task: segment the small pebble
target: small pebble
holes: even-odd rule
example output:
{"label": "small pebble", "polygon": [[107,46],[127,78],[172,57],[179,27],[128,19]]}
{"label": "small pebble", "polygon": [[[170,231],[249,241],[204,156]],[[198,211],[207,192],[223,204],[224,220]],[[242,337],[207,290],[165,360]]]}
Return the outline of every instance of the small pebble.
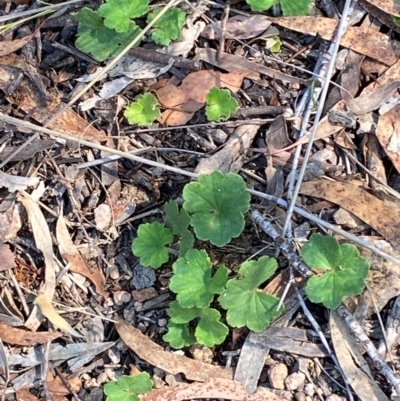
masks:
{"label": "small pebble", "polygon": [[159,327],[165,327],[167,324],[167,319],[163,318],[159,319],[157,323]]}
{"label": "small pebble", "polygon": [[279,390],[283,390],[285,388],[284,383],[285,380],[288,376],[288,369],[286,365],[281,363],[272,366],[269,371],[268,374],[269,382],[272,388]]}
{"label": "small pebble", "polygon": [[114,291],[113,297],[114,301],[117,306],[121,306],[126,303],[128,303],[131,299],[131,294],[125,291],[116,291],[115,293]]}
{"label": "small pebble", "polygon": [[305,381],[305,374],[301,372],[297,372],[290,375],[285,379],[285,385],[287,390],[294,391],[298,389],[302,389],[304,385]]}
{"label": "small pebble", "polygon": [[326,397],[325,401],[344,401],[347,399],[336,394],[332,394],[327,397]]}
{"label": "small pebble", "polygon": [[315,391],[314,386],[314,384],[312,383],[307,383],[304,387],[304,393],[309,396],[311,397],[313,396]]}
{"label": "small pebble", "polygon": [[197,344],[193,344],[195,345],[191,346],[189,351],[192,355],[194,359],[202,362],[205,363],[211,364],[213,360],[213,352],[208,348],[204,346]]}
{"label": "small pebble", "polygon": [[298,401],[306,401],[306,394],[302,392],[296,392],[294,396],[295,400]]}

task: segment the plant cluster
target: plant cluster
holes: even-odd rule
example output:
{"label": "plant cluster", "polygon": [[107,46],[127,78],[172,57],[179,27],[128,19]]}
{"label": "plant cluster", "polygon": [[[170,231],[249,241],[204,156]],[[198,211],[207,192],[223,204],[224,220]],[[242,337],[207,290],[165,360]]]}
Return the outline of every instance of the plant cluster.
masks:
{"label": "plant cluster", "polygon": [[[174,348],[181,348],[195,342],[209,347],[223,342],[228,334],[228,327],[221,319],[221,314],[217,306],[226,311],[225,321],[230,327],[246,327],[256,332],[262,331],[283,312],[283,307],[278,311],[279,299],[259,289],[260,286],[273,276],[277,268],[277,260],[263,255],[260,259],[243,262],[239,269],[237,277],[228,280],[228,268],[222,264],[215,267],[204,249],[193,248],[195,241],[191,228],[198,239],[209,242],[218,247],[223,247],[242,233],[245,223],[245,214],[250,208],[250,195],[241,176],[234,173],[223,174],[217,171],[209,175],[200,175],[198,181],[187,184],[183,190],[183,204],[181,208],[173,200],[165,204],[165,223],[154,222],[140,225],[132,245],[133,254],[139,258],[142,265],[158,268],[168,262],[172,251],[171,246],[179,246],[179,256],[172,265],[173,274],[168,288],[177,296],[167,310],[170,320],[167,333],[162,337]],[[327,308],[336,309],[344,297],[358,294],[362,292],[369,267],[367,261],[359,255],[357,248],[350,244],[339,245],[335,238],[314,233],[302,249],[302,259],[316,274],[307,282],[306,293],[312,302],[323,303]]]}
{"label": "plant cluster", "polygon": [[[78,23],[78,37],[75,44],[78,49],[86,53],[90,53],[97,61],[103,61],[109,57],[115,56],[135,38],[142,31],[133,19],[147,15],[147,23],[151,22],[154,18],[161,10],[161,8],[156,8],[150,12],[148,0],[108,0],[95,11],[86,7],[82,8],[79,12],[72,16]],[[163,45],[169,45],[171,41],[178,39],[180,35],[186,16],[185,12],[178,8],[170,8],[155,24],[151,30],[151,38],[155,43]]]}
{"label": "plant cluster", "polygon": [[[206,115],[209,121],[219,121],[222,119],[229,119],[232,114],[236,112],[238,108],[238,104],[235,98],[231,94],[229,90],[216,87],[213,87],[206,96]],[[161,114],[157,99],[152,93],[147,93],[140,96],[126,108],[124,115],[130,124],[137,124],[141,126],[150,126]]]}

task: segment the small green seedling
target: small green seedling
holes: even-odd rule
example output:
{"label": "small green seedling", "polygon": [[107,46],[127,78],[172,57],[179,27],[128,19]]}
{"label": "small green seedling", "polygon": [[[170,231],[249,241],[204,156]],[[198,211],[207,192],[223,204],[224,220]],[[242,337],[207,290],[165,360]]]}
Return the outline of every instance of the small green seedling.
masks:
{"label": "small green seedling", "polygon": [[130,124],[137,124],[140,126],[148,126],[152,124],[161,114],[157,99],[153,94],[149,93],[144,94],[139,96],[136,101],[131,103],[125,110],[124,115],[127,119]]}
{"label": "small green seedling", "polygon": [[240,175],[233,173],[224,174],[218,171],[216,171],[209,175],[200,175],[198,181],[187,184],[184,188],[183,193],[184,202],[183,207],[191,217],[191,224],[197,237],[202,240],[208,240],[214,245],[221,247],[230,242],[232,238],[238,237],[244,229],[244,213],[247,212],[250,206],[250,195],[246,188],[245,182]]}
{"label": "small green seedling", "polygon": [[235,98],[232,97],[230,91],[226,89],[221,89],[217,87],[213,87],[210,91],[206,96],[206,115],[209,121],[219,121],[222,119],[229,119],[232,114],[236,112],[238,108],[238,104]]}
{"label": "small green seedling", "polygon": [[228,311],[226,316],[228,324],[233,327],[246,327],[258,333],[268,327],[272,320],[279,316],[283,309],[278,310],[279,299],[274,296],[263,291],[258,288],[261,284],[267,280],[275,273],[277,266],[276,260],[263,255],[256,261],[249,261],[242,264],[239,270],[239,274],[241,278],[232,279],[227,282],[226,288],[221,294],[218,299],[221,306]]}
{"label": "small green seedling", "polygon": [[[167,46],[174,40],[178,39],[180,37],[183,25],[184,25],[186,17],[186,13],[178,8],[171,8],[158,20],[152,28],[152,38],[156,44]],[[148,23],[152,21],[157,14],[163,9],[157,8],[148,14],[147,21]]]}
{"label": "small green seedling", "polygon": [[166,245],[173,243],[173,236],[172,231],[159,222],[140,224],[137,232],[137,236],[132,244],[132,250],[135,256],[140,257],[140,263],[144,266],[149,266],[154,268],[158,268],[169,260],[169,251]]}
{"label": "small green seedling", "polygon": [[104,388],[104,392],[106,396],[106,401],[140,401],[139,394],[144,394],[149,392],[153,388],[153,383],[148,373],[146,372],[142,372],[134,376],[130,376],[124,375],[120,377],[117,381],[112,381],[105,384]]}
{"label": "small green seedling", "polygon": [[[149,14],[149,0],[107,0],[99,8],[97,12],[86,7],[72,16],[78,23],[78,37],[75,44],[78,49],[86,53],[90,53],[97,61],[103,61],[111,56],[115,56],[133,40],[141,31],[134,19],[147,15],[148,22],[152,20],[161,10],[159,7]],[[170,8],[151,29],[153,39],[157,44],[169,45],[171,41],[179,38],[186,16],[184,12],[177,8]]]}
{"label": "small green seedling", "polygon": [[178,258],[172,267],[174,273],[170,281],[170,290],[177,294],[176,298],[182,308],[208,308],[212,301],[215,294],[219,294],[224,290],[227,278],[228,271],[224,265],[220,265],[212,277],[212,265],[210,259],[205,250],[189,249],[184,257]]}
{"label": "small green seedling", "polygon": [[280,51],[282,44],[281,40],[280,40],[279,36],[275,35],[272,36],[265,39],[266,44],[266,48],[272,53],[277,53]]}
{"label": "small green seedling", "polygon": [[102,61],[111,56],[115,56],[135,38],[141,31],[141,29],[133,23],[129,23],[125,33],[119,33],[104,24],[104,20],[99,13],[88,8],[84,7],[80,12],[72,15],[75,20],[79,22],[77,35],[78,37],[75,43],[76,47],[83,52],[90,54],[98,61]]}
{"label": "small green seedling", "polygon": [[309,242],[302,247],[301,252],[304,262],[312,269],[316,272],[315,276],[308,279],[305,291],[310,301],[317,303],[321,303],[326,307],[330,309],[336,309],[340,304],[344,296],[352,296],[360,294],[365,287],[365,280],[368,275],[369,269],[369,265],[366,259],[360,256],[359,252],[355,246],[351,244],[344,244],[340,245],[334,237],[330,236],[323,236],[320,234],[313,234],[310,238]]}
{"label": "small green seedling", "polygon": [[247,4],[251,5],[251,11],[264,11],[268,10],[276,4],[280,4],[281,9],[284,16],[295,16],[308,15],[310,11],[310,5],[313,0],[246,0]]}
{"label": "small green seedling", "polygon": [[[193,344],[195,341],[200,344],[209,347],[221,344],[225,339],[229,331],[228,327],[220,321],[221,315],[216,309],[210,308],[183,308],[176,300],[170,303],[167,312],[171,319],[168,325],[168,333],[163,336],[164,341],[166,341],[174,348],[178,349]],[[196,319],[198,322],[193,336],[190,331],[189,323]]]}

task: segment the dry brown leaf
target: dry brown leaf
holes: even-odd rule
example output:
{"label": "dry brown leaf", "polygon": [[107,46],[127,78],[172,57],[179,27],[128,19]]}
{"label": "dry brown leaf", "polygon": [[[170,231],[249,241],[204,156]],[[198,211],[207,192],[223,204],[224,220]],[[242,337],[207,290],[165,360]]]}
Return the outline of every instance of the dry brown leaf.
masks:
{"label": "dry brown leaf", "polygon": [[399,117],[400,109],[400,105],[397,105],[386,113],[380,116],[376,128],[376,135],[379,141],[385,152],[392,162],[397,171],[400,173],[400,121]]}
{"label": "dry brown leaf", "polygon": [[59,249],[61,254],[70,264],[70,270],[73,272],[78,273],[86,277],[95,285],[97,293],[101,295],[107,300],[108,296],[104,287],[102,274],[99,269],[90,269],[85,260],[74,245],[70,236],[63,216],[60,216],[57,222],[56,229],[56,233]]}
{"label": "dry brown leaf", "polygon": [[386,203],[371,194],[357,183],[353,181],[339,182],[335,182],[321,180],[317,181],[311,181],[303,183],[300,190],[300,193],[311,196],[328,200],[340,206],[344,209],[354,214],[378,232],[395,247],[400,248],[399,240],[400,234],[400,217],[396,210],[391,209]]}
{"label": "dry brown leaf", "polygon": [[73,329],[69,324],[64,318],[60,316],[51,303],[47,298],[45,294],[41,293],[35,298],[34,303],[35,305],[39,306],[42,313],[55,327],[75,337],[82,338],[83,336]]}
{"label": "dry brown leaf", "polygon": [[[363,295],[367,308],[365,318],[369,318],[371,315],[381,311],[388,303],[392,299],[400,295],[400,267],[397,265],[385,259],[373,252],[361,246],[360,253],[369,262],[370,268],[370,272],[367,278],[367,282],[369,287],[369,291],[365,291]],[[398,259],[400,258],[400,252],[396,252],[388,242],[379,237],[369,236],[361,236],[360,238],[368,242],[375,247],[385,252]]]}
{"label": "dry brown leaf", "polygon": [[119,322],[115,326],[121,338],[128,347],[141,359],[169,373],[174,374],[183,373],[188,380],[199,381],[205,381],[210,378],[233,379],[233,370],[229,368],[223,368],[193,360],[184,356],[164,351],[162,347],[155,343],[140,331],[134,327],[129,325],[122,319],[118,317],[115,319]]}
{"label": "dry brown leaf", "polygon": [[4,271],[16,267],[15,261],[14,259],[14,255],[11,251],[8,244],[0,244],[0,271]]}
{"label": "dry brown leaf", "polygon": [[257,124],[240,125],[229,138],[229,139],[221,150],[214,154],[210,157],[201,159],[196,168],[194,173],[201,174],[209,174],[217,170],[225,173],[230,172],[236,172],[241,169],[245,160],[245,156],[254,138],[258,131],[259,127]]}
{"label": "dry brown leaf", "polygon": [[358,345],[349,329],[335,311],[331,311],[329,323],[332,337],[333,344],[337,358],[347,380],[361,401],[389,401],[389,399],[375,382],[373,375],[370,370],[367,362],[358,349]]}
{"label": "dry brown leaf", "polygon": [[[48,388],[52,396],[55,394],[60,395],[67,395],[71,393],[69,389],[65,385],[59,376],[54,377],[50,370],[47,373],[47,380]],[[78,377],[69,380],[65,379],[68,383],[74,392],[78,393],[82,387],[81,379]]]}
{"label": "dry brown leaf", "polygon": [[[390,15],[383,11],[382,10],[366,0],[359,0],[359,4],[370,14],[380,22],[396,32],[400,33],[400,28],[393,20],[392,15]],[[386,4],[390,4],[386,1],[385,2]]]}
{"label": "dry brown leaf", "polygon": [[35,32],[23,38],[10,41],[1,41],[0,44],[0,57],[3,56],[9,55],[9,54],[14,52],[22,47],[28,43],[33,37],[36,33],[36,30]]}
{"label": "dry brown leaf", "polygon": [[[389,36],[371,29],[362,27],[354,27],[350,26],[342,38],[340,44],[354,51],[372,58],[390,66],[396,63],[398,59],[392,48]],[[314,36],[318,35],[327,40],[332,40],[336,31],[337,21],[329,18],[317,17],[284,17],[282,18],[273,18],[271,21],[281,26],[295,31]]]}
{"label": "dry brown leaf", "polygon": [[27,389],[21,389],[16,392],[16,394],[18,401],[39,401],[39,398],[38,398]]}
{"label": "dry brown leaf", "polygon": [[[24,78],[19,86],[11,95],[7,96],[7,100],[16,105],[22,110],[31,115],[34,119],[43,124],[60,108],[65,105],[60,98],[59,94],[55,92],[50,92],[50,98],[48,103],[43,102],[43,93],[35,93],[36,86],[30,84],[27,78]],[[51,129],[72,135],[78,138],[96,142],[105,141],[109,138],[105,134],[99,131],[71,108],[69,108],[58,117],[56,121],[49,126]],[[35,70],[33,70],[32,66],[28,67],[19,56],[11,55],[0,58],[0,65],[7,65],[16,66],[25,72],[27,67],[31,75],[35,74],[37,79],[41,79]]]}
{"label": "dry brown leaf", "polygon": [[[19,198],[26,210],[37,248],[42,252],[45,264],[45,282],[43,287],[41,290],[50,302],[53,298],[55,290],[57,265],[55,265],[52,244],[52,240],[49,228],[41,210],[37,203],[33,200],[29,194],[22,192]],[[30,316],[25,324],[30,330],[34,331],[40,326],[41,317],[37,312],[37,308],[34,308]]]}
{"label": "dry brown leaf", "polygon": [[1,340],[9,344],[24,346],[32,346],[36,344],[44,344],[49,341],[52,341],[57,338],[63,334],[56,332],[33,332],[25,330],[12,327],[7,325],[3,323],[0,323]]}
{"label": "dry brown leaf", "polygon": [[0,171],[0,187],[5,187],[10,191],[8,192],[24,191],[27,187],[32,186],[36,186],[39,182],[39,178],[35,177],[26,177],[10,175]]}
{"label": "dry brown leaf", "polygon": [[207,94],[213,87],[226,88],[235,93],[239,91],[242,84],[243,80],[246,75],[244,72],[233,71],[228,73],[222,73],[218,71],[210,70],[200,70],[202,71],[192,72],[186,76],[179,87],[186,95],[186,99],[192,99],[200,103],[205,103]]}
{"label": "dry brown leaf", "polygon": [[[271,24],[272,23],[261,14],[254,14],[249,16],[238,15],[230,18],[226,21],[225,28],[226,39],[231,39],[233,35],[237,39],[249,39],[258,36],[268,29]],[[214,40],[221,38],[221,22],[216,22],[214,21],[207,26],[200,35],[206,38]]]}
{"label": "dry brown leaf", "polygon": [[394,15],[395,16],[400,17],[400,4],[398,0],[366,0],[367,2],[380,9],[386,13],[390,15]]}
{"label": "dry brown leaf", "polygon": [[216,378],[210,378],[204,383],[180,384],[172,388],[167,387],[160,389],[155,389],[143,396],[141,401],[179,401],[195,399],[226,399],[236,401],[285,401],[285,399],[271,392],[264,387],[259,387],[256,393],[252,394],[247,393],[241,382],[226,379]]}
{"label": "dry brown leaf", "polygon": [[22,216],[21,218],[23,208],[20,202],[15,202],[17,195],[11,194],[0,204],[0,243],[9,241],[13,241],[16,237],[18,232],[22,226]]}
{"label": "dry brown leaf", "polygon": [[373,91],[366,94],[350,100],[346,102],[348,110],[357,115],[362,115],[377,109],[385,103],[392,97],[394,92],[400,87],[400,80],[396,80],[379,87],[378,87]]}
{"label": "dry brown leaf", "polygon": [[300,83],[304,84],[308,82],[307,80],[292,76],[273,69],[264,65],[249,61],[245,58],[240,56],[224,53],[217,59],[217,50],[209,48],[206,49],[198,47],[196,50],[196,60],[201,60],[209,63],[212,65],[227,71],[239,71],[245,73],[245,76],[256,81],[260,78],[259,74],[263,74],[273,79],[289,83]]}

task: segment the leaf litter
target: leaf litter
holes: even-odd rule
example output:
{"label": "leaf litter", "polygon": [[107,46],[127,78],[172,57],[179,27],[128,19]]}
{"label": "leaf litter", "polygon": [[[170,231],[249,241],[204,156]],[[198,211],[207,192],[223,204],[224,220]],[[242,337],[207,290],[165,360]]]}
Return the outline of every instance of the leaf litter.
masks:
{"label": "leaf litter", "polygon": [[[281,17],[272,12],[247,14],[246,1],[235,1],[228,12],[202,1],[193,9],[178,5],[187,16],[181,39],[163,47],[144,43],[83,96],[80,109],[67,102],[104,66],[77,51],[68,30],[77,26],[69,14],[83,9],[81,4],[52,20],[42,20],[39,28],[5,34],[0,51],[1,87],[4,94],[2,113],[45,125],[55,115],[49,127],[77,138],[71,142],[33,133],[30,128],[3,123],[4,134],[0,140],[0,186],[1,265],[0,322],[5,360],[14,370],[10,383],[20,399],[42,399],[47,387],[53,399],[67,399],[72,392],[82,400],[101,399],[104,385],[130,372],[129,365],[149,373],[157,387],[143,399],[227,398],[232,399],[282,399],[272,392],[274,367],[279,360],[291,365],[282,382],[287,395],[295,395],[291,381],[305,375],[296,392],[313,396],[327,383],[325,395],[347,394],[316,367],[302,367],[303,359],[316,358],[324,366],[330,359],[324,346],[310,342],[303,327],[309,327],[293,288],[283,300],[288,312],[259,334],[230,328],[227,340],[213,349],[186,347],[181,355],[170,351],[165,341],[177,284],[171,273],[175,256],[184,256],[193,241],[189,235],[186,243],[161,244],[173,257],[148,279],[146,269],[130,251],[140,223],[154,224],[165,213],[178,214],[183,185],[188,183],[187,173],[240,172],[249,188],[277,196],[265,202],[253,195],[252,206],[266,212],[278,230],[285,225],[286,212],[281,199],[292,198],[290,178],[299,179],[298,163],[308,158],[296,157],[293,147],[310,142],[311,124],[296,102],[309,87],[316,97],[320,83],[312,73],[316,58],[334,38],[341,16],[328,2],[318,5],[325,17]],[[319,174],[309,174],[300,187],[301,206],[320,213],[321,222],[330,221],[399,260],[398,243],[399,156],[397,31],[394,17],[399,15],[394,1],[364,0],[367,16],[346,29],[332,79],[339,87],[332,84],[311,150]],[[398,265],[360,246],[360,255],[371,263],[367,281],[371,291],[343,301],[359,320],[376,322],[375,311],[387,313],[398,296]],[[228,267],[230,282],[235,284],[240,265],[255,254],[274,256],[276,246],[282,246],[277,236],[268,236],[245,220],[243,233],[219,250],[204,242],[200,245],[212,260],[210,278],[221,264]],[[330,315],[334,349],[345,376],[360,399],[366,399],[364,388],[373,399],[386,399],[390,392],[377,378],[378,370],[367,370],[360,354],[352,364],[356,346],[346,326]],[[126,105],[149,92],[163,112],[145,121],[149,130],[138,129],[123,117]],[[236,115],[219,108],[225,120],[212,125],[207,121],[206,98],[212,87],[227,89],[240,107]],[[286,259],[293,265],[295,258],[286,253],[279,261],[269,292],[275,297],[281,297],[289,278],[283,274]],[[221,317],[225,311],[212,307],[196,314],[204,345],[214,334],[209,313]],[[144,153],[145,157],[160,164],[151,167],[125,159],[100,161],[114,150]],[[310,222],[299,214],[291,219],[296,256],[316,225],[301,235],[301,226]],[[276,114],[250,114],[258,108],[280,107],[279,123],[285,126],[273,141],[269,137]],[[111,0],[102,5],[108,30],[122,17]],[[264,46],[268,28],[274,28],[282,43],[279,52],[272,54]],[[81,139],[108,144],[108,154],[81,144]],[[156,42],[164,43],[166,31],[177,38],[175,26],[155,35]],[[201,215],[202,222],[216,222],[207,214],[230,212],[217,208]],[[176,237],[191,230],[189,223],[177,228],[169,223]],[[328,323],[319,306],[310,311],[323,325]],[[396,367],[397,355],[390,349],[382,356]],[[163,209],[163,204],[175,199],[176,210]],[[36,367],[43,364],[52,369],[45,376]],[[225,243],[224,232],[219,232],[213,243]],[[388,325],[392,347],[399,340]],[[137,16],[125,14],[125,29]],[[308,393],[313,377],[317,377],[316,391]],[[338,210],[352,212],[347,219],[339,218]],[[292,5],[285,1],[280,4],[285,14]],[[384,23],[372,25],[367,20],[371,16]],[[344,342],[352,357],[338,349]],[[303,125],[305,136],[296,136]],[[21,28],[34,26],[26,20]],[[170,173],[170,165],[181,169]],[[279,182],[273,182],[274,174],[279,174]],[[42,344],[51,342],[48,352]],[[318,107],[318,98],[309,107]],[[144,27],[146,15],[139,21]],[[389,35],[385,24],[394,31]]]}

